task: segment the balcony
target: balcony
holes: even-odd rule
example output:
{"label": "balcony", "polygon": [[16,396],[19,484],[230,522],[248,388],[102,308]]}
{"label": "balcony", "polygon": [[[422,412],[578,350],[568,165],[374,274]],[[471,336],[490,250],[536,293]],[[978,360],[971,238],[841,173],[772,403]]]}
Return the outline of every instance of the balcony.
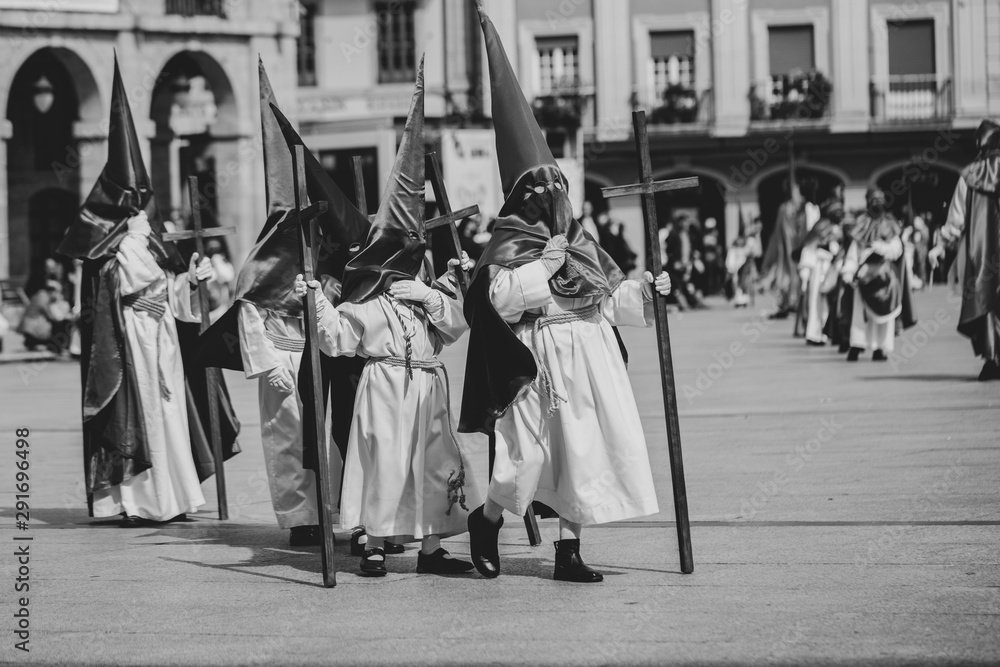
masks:
{"label": "balcony", "polygon": [[633,94],[632,104],[634,109],[645,108],[649,110],[648,114],[649,130],[651,134],[675,134],[707,132],[714,119],[714,94],[710,88],[699,92],[695,89],[678,85],[672,85],[657,94],[648,96],[644,101],[636,90]]}
{"label": "balcony", "polygon": [[212,16],[222,18],[226,18],[226,6],[232,0],[166,0],[165,7],[165,13],[168,15],[176,15],[188,17],[199,16]]}
{"label": "balcony", "polygon": [[776,126],[798,125],[803,126],[823,126],[829,124],[832,94],[832,85],[822,73],[813,70],[807,73],[795,72],[785,75],[777,75],[753,85],[749,94],[752,126],[756,129],[764,129]]}
{"label": "balcony", "polygon": [[931,74],[927,75],[897,75],[871,80],[871,111],[873,120],[879,123],[905,125],[916,124],[950,122],[954,114],[954,101],[952,79]]}

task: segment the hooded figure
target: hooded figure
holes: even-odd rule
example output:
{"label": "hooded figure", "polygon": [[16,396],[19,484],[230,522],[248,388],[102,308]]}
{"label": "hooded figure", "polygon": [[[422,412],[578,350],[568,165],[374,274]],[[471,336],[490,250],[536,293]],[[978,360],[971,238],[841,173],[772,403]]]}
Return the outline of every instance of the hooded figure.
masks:
{"label": "hooded figure", "polygon": [[806,214],[802,197],[798,185],[794,183],[791,186],[790,198],[779,207],[774,228],[763,259],[761,285],[763,289],[771,289],[775,291],[778,304],[777,310],[771,317],[775,319],[784,319],[797,308],[801,285],[797,263],[798,255],[806,230]]}
{"label": "hooded figure", "polygon": [[[417,571],[451,574],[472,570],[472,564],[454,559],[440,546],[440,538],[465,533],[468,503],[480,502],[473,478],[467,474],[450,418],[448,376],[438,357],[444,345],[455,342],[467,328],[459,301],[417,279],[425,251],[424,215],[425,159],[423,136],[424,109],[423,60],[395,162],[364,249],[347,263],[341,305],[335,306],[318,294],[321,348],[327,356],[363,357],[368,360],[359,380],[348,449],[341,505],[341,524],[365,526],[369,537],[360,568],[363,575],[385,576],[385,540],[390,537],[394,543],[421,540]],[[453,294],[458,292],[452,275],[447,276]],[[295,289],[304,294],[307,285],[299,280]]]}
{"label": "hooded figure", "polygon": [[808,345],[823,346],[829,341],[826,332],[827,319],[831,311],[831,300],[828,295],[835,291],[839,274],[835,268],[835,262],[839,254],[842,235],[840,224],[844,217],[844,205],[838,194],[823,204],[820,219],[807,234],[803,242],[798,264],[801,282],[803,286],[803,295],[806,300],[806,326],[805,337]]}
{"label": "hooded figure", "polygon": [[854,285],[854,295],[848,361],[857,361],[862,350],[873,350],[873,361],[885,361],[894,348],[894,338],[901,331],[914,325],[916,321],[903,254],[902,227],[898,220],[887,210],[885,192],[873,186],[866,195],[867,211],[858,218],[851,231],[850,244],[841,269],[842,279]]}
{"label": "hooded figure", "polygon": [[[193,393],[186,380],[176,319],[196,325],[200,320],[193,294],[198,281],[212,275],[207,258],[192,257],[188,271],[175,275],[184,265],[173,244],[162,242],[163,225],[158,216],[119,69],[115,63],[107,164],[58,250],[66,256],[85,261],[81,301],[92,316],[81,318],[84,450],[87,487],[92,496],[92,514],[98,518],[124,514],[123,526],[135,526],[146,520],[164,521],[192,511],[205,502],[199,482],[214,473],[214,462],[198,413],[207,416],[204,390],[204,374],[191,373],[190,379],[200,392]],[[238,428],[223,385],[219,398],[225,452],[230,456],[238,450],[234,442]]]}
{"label": "hooded figure", "polygon": [[[479,6],[492,83],[493,113],[501,178],[506,198],[490,241],[476,267],[464,308],[471,330],[460,430],[495,435],[496,451],[487,503],[470,514],[469,526],[474,565],[487,578],[499,575],[498,533],[504,509],[520,516],[531,510],[532,500],[540,501],[560,515],[562,540],[556,543],[556,579],[583,582],[601,581],[602,575],[584,565],[578,553],[581,524],[604,523],[658,512],[643,432],[613,325],[651,326],[652,275],[646,283],[626,280],[615,263],[573,218],[566,182],[519,86],[492,22]],[[661,292],[670,292],[666,274],[656,283]]]}
{"label": "hooded figure", "polygon": [[981,381],[1000,380],[1000,279],[997,268],[1000,264],[1000,125],[985,119],[977,130],[976,139],[978,154],[976,160],[967,166],[958,182],[950,206],[947,221],[942,229],[937,246],[932,253],[932,261],[935,266],[944,254],[946,247],[958,247],[956,267],[963,302],[957,331],[971,340],[974,353],[985,360],[979,377]]}
{"label": "hooded figure", "polygon": [[[302,299],[289,287],[301,270],[300,245],[301,230],[295,205],[292,147],[305,144],[278,108],[263,62],[259,62],[260,105],[267,211],[266,221],[238,276],[235,303],[205,335],[200,357],[203,363],[243,371],[248,379],[258,380],[262,444],[266,460],[271,501],[279,527],[289,529],[292,546],[317,545],[319,537],[315,479],[316,443],[303,441],[302,420],[314,420],[312,401],[302,402],[300,370],[307,373],[312,369],[300,364],[305,346],[302,324]],[[322,237],[315,269],[330,300],[339,300],[344,266],[368,231],[369,223],[336,186],[308,148],[304,151],[307,193],[311,201],[326,201],[329,209],[319,217],[318,224]],[[357,364],[328,364],[323,365],[325,398],[332,394],[335,409],[331,411],[333,438],[342,452],[346,450],[349,421],[344,406],[353,405],[353,377],[361,372]],[[338,473],[333,491],[340,485]],[[308,376],[304,386],[312,386]]]}

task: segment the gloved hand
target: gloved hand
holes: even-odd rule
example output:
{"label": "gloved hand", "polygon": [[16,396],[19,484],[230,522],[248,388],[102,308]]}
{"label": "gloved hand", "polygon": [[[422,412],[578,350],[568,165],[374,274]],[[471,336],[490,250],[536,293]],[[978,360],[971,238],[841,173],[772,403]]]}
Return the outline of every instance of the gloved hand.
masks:
{"label": "gloved hand", "polygon": [[199,253],[194,253],[191,258],[188,271],[188,278],[189,282],[192,286],[196,286],[201,281],[212,279],[214,276],[214,271],[211,265],[209,258],[205,257],[199,261]]}
{"label": "gloved hand", "polygon": [[151,232],[151,227],[147,215],[145,211],[141,211],[137,214],[126,221],[128,233],[147,238]]}
{"label": "gloved hand", "polygon": [[327,305],[332,306],[321,288],[321,284],[315,279],[305,283],[303,274],[297,274],[293,289],[297,297],[304,298],[307,293],[307,287],[316,291],[316,298],[317,316],[321,317],[325,311]]}
{"label": "gloved hand", "polygon": [[800,283],[806,284],[809,282],[811,275],[811,270],[807,268],[803,268],[799,270]]}
{"label": "gloved hand", "polygon": [[423,282],[412,280],[395,281],[390,288],[390,292],[391,296],[397,299],[418,302],[426,304],[432,300],[436,301],[435,290],[426,285]]}
{"label": "gloved hand", "polygon": [[267,378],[270,385],[278,391],[284,394],[291,394],[294,389],[294,382],[290,373],[283,367],[276,367],[269,372]]}
{"label": "gloved hand", "polygon": [[937,268],[944,256],[946,252],[944,246],[936,245],[928,252],[928,260],[932,268]]}
{"label": "gloved hand", "polygon": [[471,271],[474,267],[474,263],[465,251],[462,251],[461,256],[461,260],[455,258],[448,260],[448,271],[455,272],[456,267],[460,266],[462,270],[466,272]]}
{"label": "gloved hand", "polygon": [[669,274],[664,271],[654,280],[653,274],[648,271],[644,273],[643,291],[645,296],[650,299],[653,297],[653,289],[655,288],[656,292],[662,296],[668,296],[671,292],[672,286]]}
{"label": "gloved hand", "polygon": [[568,241],[564,235],[557,235],[550,239],[543,250],[542,256],[540,260],[545,268],[549,279],[558,272],[565,262],[566,258],[566,250],[568,247]]}

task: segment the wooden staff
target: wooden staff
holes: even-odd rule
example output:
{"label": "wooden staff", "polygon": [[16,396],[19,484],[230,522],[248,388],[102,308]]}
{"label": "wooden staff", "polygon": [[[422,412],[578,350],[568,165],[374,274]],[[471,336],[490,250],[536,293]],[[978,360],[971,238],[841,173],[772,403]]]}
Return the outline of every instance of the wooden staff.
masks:
{"label": "wooden staff", "polygon": [[[666,306],[664,298],[654,293],[653,302],[658,340],[663,398],[668,440],[668,449],[671,468],[674,503],[681,569],[684,574],[693,572],[694,567],[690,533],[685,480],[683,466],[676,390]],[[653,179],[648,137],[644,110],[633,111],[633,123],[640,179],[640,184],[606,188],[601,189],[606,198],[635,195],[640,195],[650,254],[650,268],[657,277],[662,271],[659,247],[659,233],[655,197],[655,193],[698,187],[698,177],[658,181]]]}

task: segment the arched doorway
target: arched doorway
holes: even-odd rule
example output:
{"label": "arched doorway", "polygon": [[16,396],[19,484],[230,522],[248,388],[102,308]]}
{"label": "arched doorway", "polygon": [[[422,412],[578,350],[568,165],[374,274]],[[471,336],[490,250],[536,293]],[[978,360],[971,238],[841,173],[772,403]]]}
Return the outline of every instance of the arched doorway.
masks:
{"label": "arched doorway", "polygon": [[954,190],[960,175],[957,169],[936,165],[925,165],[926,169],[916,170],[908,163],[877,171],[873,178],[878,187],[885,191],[890,210],[905,223],[909,222],[908,205],[912,202],[913,214],[922,216],[931,229],[944,223]]}
{"label": "arched doorway", "polygon": [[[789,173],[786,167],[763,177],[757,185],[759,207],[762,226],[762,240],[765,248],[774,229],[778,209],[789,197],[788,181]],[[798,165],[796,169],[796,178],[802,194],[806,201],[819,205],[828,199],[836,189],[845,185],[844,179],[832,171],[807,165]]]}
{"label": "arched doorway", "polygon": [[80,121],[96,121],[102,114],[98,88],[89,68],[77,54],[65,48],[46,47],[35,52],[25,60],[12,79],[7,100],[6,115],[13,129],[7,144],[8,211],[7,230],[9,241],[8,273],[16,283],[27,286],[29,292],[39,286],[43,277],[45,258],[55,256],[55,249],[77,212],[82,185],[80,180],[81,153],[73,126]]}
{"label": "arched doorway", "polygon": [[238,206],[234,205],[243,193],[231,166],[241,166],[237,156],[236,137],[237,117],[235,99],[229,78],[219,63],[205,52],[184,51],[171,57],[162,68],[153,90],[150,114],[156,129],[151,145],[151,178],[160,214],[179,228],[188,228],[190,219],[189,176],[198,178],[201,215],[205,227],[236,223]]}

